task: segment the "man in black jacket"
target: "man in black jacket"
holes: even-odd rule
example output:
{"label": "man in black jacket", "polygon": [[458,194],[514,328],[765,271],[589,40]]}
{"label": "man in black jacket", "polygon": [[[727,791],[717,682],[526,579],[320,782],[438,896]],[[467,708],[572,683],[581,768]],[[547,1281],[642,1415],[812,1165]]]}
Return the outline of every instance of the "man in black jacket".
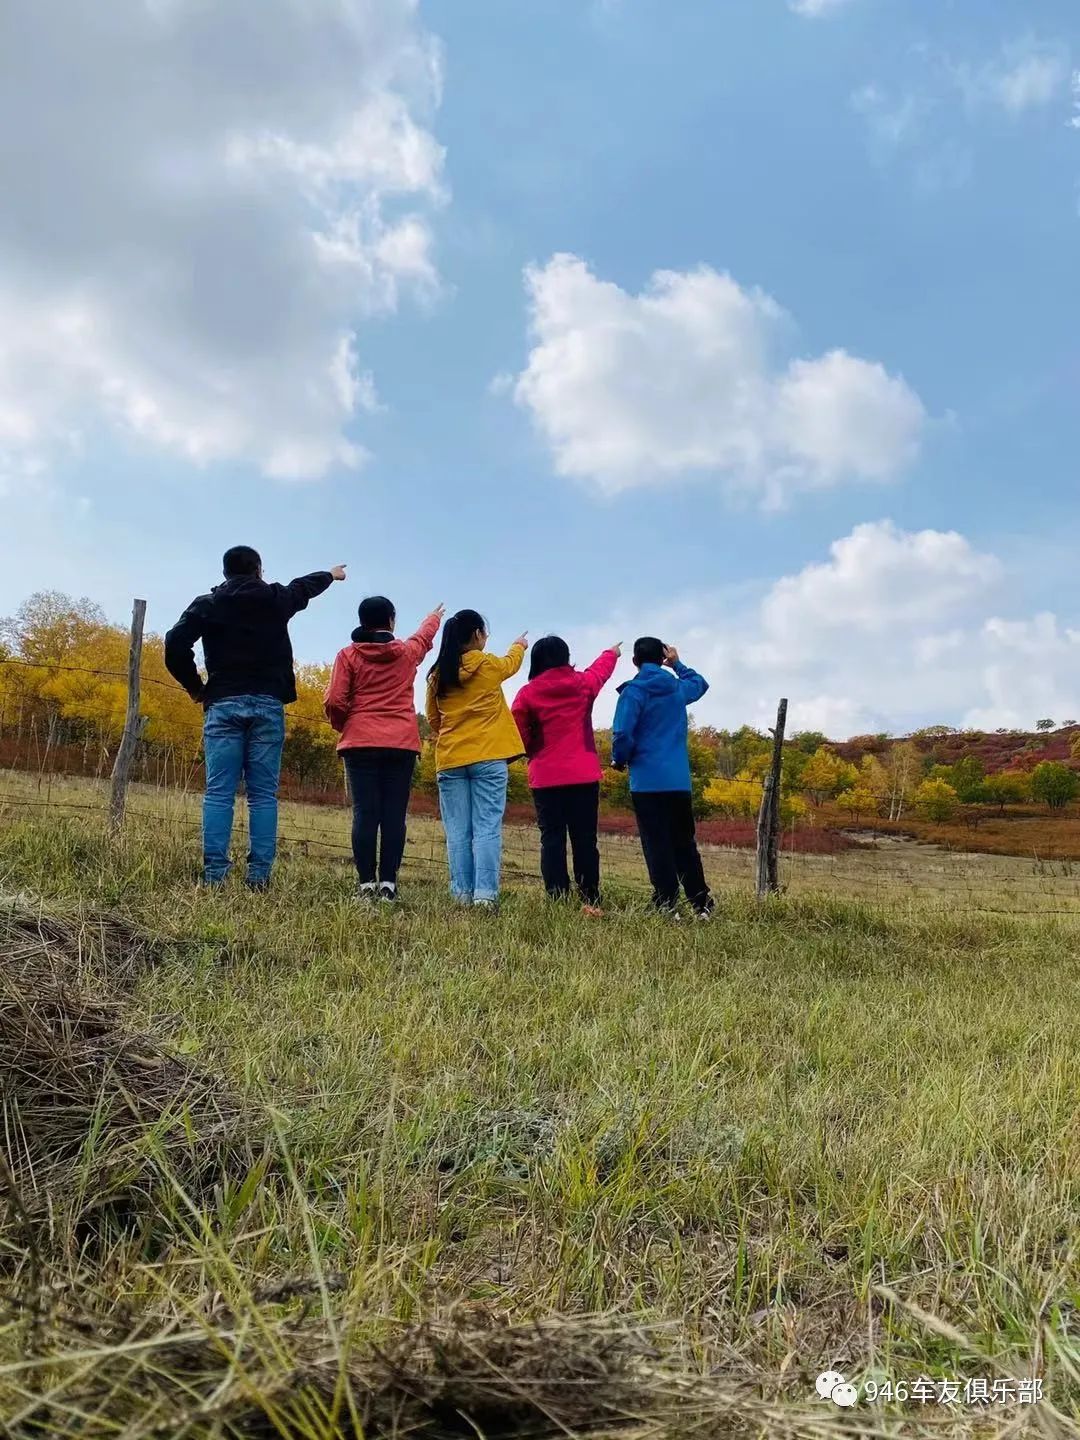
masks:
{"label": "man in black jacket", "polygon": [[[249,810],[250,851],[247,860],[247,885],[253,889],[266,889],[277,849],[277,794],[284,737],[284,706],[297,699],[288,621],[334,582],[346,579],[343,565],[294,579],[287,586],[263,581],[260,555],[248,546],[228,549],[222,562],[226,581],[193,601],[165,637],[165,662],[170,673],[205,710],[204,741],[206,780],[203,814],[204,884],[223,884],[230,867],[229,855],[236,791],[243,775]],[[207,676],[204,682],[194,659],[194,644],[201,639]]]}

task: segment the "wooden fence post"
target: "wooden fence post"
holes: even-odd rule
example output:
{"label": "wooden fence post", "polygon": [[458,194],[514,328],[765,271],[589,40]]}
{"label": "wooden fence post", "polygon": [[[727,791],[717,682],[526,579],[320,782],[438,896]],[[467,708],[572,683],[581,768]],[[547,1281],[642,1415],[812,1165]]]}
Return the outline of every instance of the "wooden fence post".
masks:
{"label": "wooden fence post", "polygon": [[778,858],[780,823],[780,802],[782,753],[786,724],[788,700],[784,698],[779,701],[776,726],[773,732],[773,751],[770,769],[764,780],[762,800],[757,824],[756,893],[759,899],[779,892]]}
{"label": "wooden fence post", "polygon": [[112,771],[109,811],[109,826],[115,833],[119,830],[123,821],[128,780],[137,742],[142,730],[142,721],[139,713],[141,664],[146,600],[135,598],[133,605],[128,673],[128,696],[124,728]]}

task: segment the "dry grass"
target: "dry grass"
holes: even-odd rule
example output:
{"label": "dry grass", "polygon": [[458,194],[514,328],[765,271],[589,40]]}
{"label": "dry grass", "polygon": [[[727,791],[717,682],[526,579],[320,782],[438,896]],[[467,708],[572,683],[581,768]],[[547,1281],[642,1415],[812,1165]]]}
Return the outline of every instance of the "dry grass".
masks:
{"label": "dry grass", "polygon": [[[496,918],[462,914],[413,866],[399,911],[357,911],[345,867],[293,850],[271,895],[198,892],[187,833],[134,817],[127,840],[110,845],[92,813],[0,823],[0,890],[21,896],[0,928],[0,1054],[9,1191],[1,1248],[7,1313],[0,1331],[0,1412],[14,1436],[335,1440],[380,1436],[763,1437],[1080,1435],[1080,1251],[1075,1222],[1080,1210],[1080,965],[1072,922],[972,914],[914,901],[872,906],[808,893],[757,909],[734,883],[713,926],[671,926],[646,913],[628,884],[597,925],[521,886]],[[1042,1375],[1047,1399],[1026,1413],[863,1406],[848,1416],[812,1398],[812,1377],[827,1364],[866,1379]]]}

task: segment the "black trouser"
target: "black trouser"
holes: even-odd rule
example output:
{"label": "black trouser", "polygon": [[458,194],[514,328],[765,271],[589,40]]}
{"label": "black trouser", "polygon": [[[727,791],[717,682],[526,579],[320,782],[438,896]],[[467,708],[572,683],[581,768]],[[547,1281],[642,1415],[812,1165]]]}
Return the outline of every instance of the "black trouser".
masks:
{"label": "black trouser", "polygon": [[367,884],[376,880],[376,856],[378,847],[378,880],[395,882],[405,848],[407,807],[417,754],[411,750],[365,747],[341,751],[348,779],[353,808],[352,848],[359,881]]}
{"label": "black trouser", "polygon": [[548,894],[554,897],[564,897],[570,893],[566,848],[568,833],[572,852],[575,883],[585,904],[599,904],[600,862],[597,841],[599,787],[597,783],[545,787],[534,790],[533,795],[541,837],[541,871]]}
{"label": "black trouser", "polygon": [[632,799],[648,873],[653,886],[653,902],[660,909],[673,909],[678,899],[680,882],[693,907],[699,911],[710,911],[713,906],[696,841],[691,794],[688,790],[658,792],[632,792]]}

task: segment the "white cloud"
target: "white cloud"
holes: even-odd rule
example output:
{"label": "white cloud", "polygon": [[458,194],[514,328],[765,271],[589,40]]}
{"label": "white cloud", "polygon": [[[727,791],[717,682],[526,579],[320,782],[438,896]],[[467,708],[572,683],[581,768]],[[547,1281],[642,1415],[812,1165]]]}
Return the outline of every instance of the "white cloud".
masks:
{"label": "white cloud", "polygon": [[872,83],[862,87],[851,96],[852,108],[865,119],[873,141],[884,152],[889,152],[910,141],[917,132],[926,114],[928,103],[924,97],[913,93],[906,93],[897,98],[892,97],[877,84]]}
{"label": "white cloud", "polygon": [[1080,630],[1062,626],[1055,615],[1045,612],[1028,620],[1014,621],[992,618],[985,623],[978,640],[982,657],[981,684],[987,698],[984,704],[970,708],[964,722],[976,728],[1008,727],[1030,728],[1036,719],[1046,716],[1062,721],[1080,714],[1080,684],[1077,679],[1080,662]]}
{"label": "white cloud", "polygon": [[[766,584],[757,594],[696,592],[650,605],[646,596],[630,600],[616,615],[568,634],[576,662],[585,663],[614,638],[654,632],[679,645],[683,658],[710,679],[710,691],[693,712],[703,724],[771,724],[780,695],[790,698],[790,728],[820,730],[836,739],[884,730],[899,734],[934,722],[989,729],[1005,726],[1029,727],[1042,715],[1062,720],[1080,713],[1080,629],[1067,629],[1052,615],[1003,620],[998,607],[1008,594],[1003,564],[956,532],[904,531],[887,521],[861,525],[831,545],[826,558]],[[598,724],[610,721],[615,697],[605,691],[596,709]]]}
{"label": "white cloud", "polygon": [[819,18],[835,12],[849,4],[851,0],[789,0],[789,8],[796,13],[808,18]]}
{"label": "white cloud", "polygon": [[558,473],[592,481],[608,494],[710,472],[774,505],[796,492],[854,480],[881,481],[893,478],[916,457],[926,414],[913,389],[879,365],[838,349],[816,358],[783,359],[784,342],[792,327],[782,308],[761,290],[744,290],[731,277],[704,266],[689,272],[657,271],[639,296],[596,277],[579,257],[563,254],[526,272],[533,349],[513,391],[551,448]]}
{"label": "white cloud", "polygon": [[975,109],[988,105],[999,107],[1015,118],[1032,109],[1046,106],[1066,93],[1070,72],[1068,51],[1064,44],[1041,42],[1029,37],[1006,45],[995,60],[975,69],[967,65],[957,65],[954,71],[956,82],[970,108]]}
{"label": "white cloud", "polygon": [[276,477],[307,478],[362,461],[364,451],[345,432],[356,416],[377,406],[372,377],[360,369],[354,331],[366,315],[395,309],[403,287],[429,292],[436,281],[426,211],[441,200],[442,150],[423,123],[440,98],[438,52],[417,21],[415,0],[264,0],[256,7],[239,0],[111,0],[107,5],[11,0],[20,42],[0,50],[0,126],[20,143],[0,148],[0,471],[40,461],[102,417],[122,431],[195,462],[241,459]]}

